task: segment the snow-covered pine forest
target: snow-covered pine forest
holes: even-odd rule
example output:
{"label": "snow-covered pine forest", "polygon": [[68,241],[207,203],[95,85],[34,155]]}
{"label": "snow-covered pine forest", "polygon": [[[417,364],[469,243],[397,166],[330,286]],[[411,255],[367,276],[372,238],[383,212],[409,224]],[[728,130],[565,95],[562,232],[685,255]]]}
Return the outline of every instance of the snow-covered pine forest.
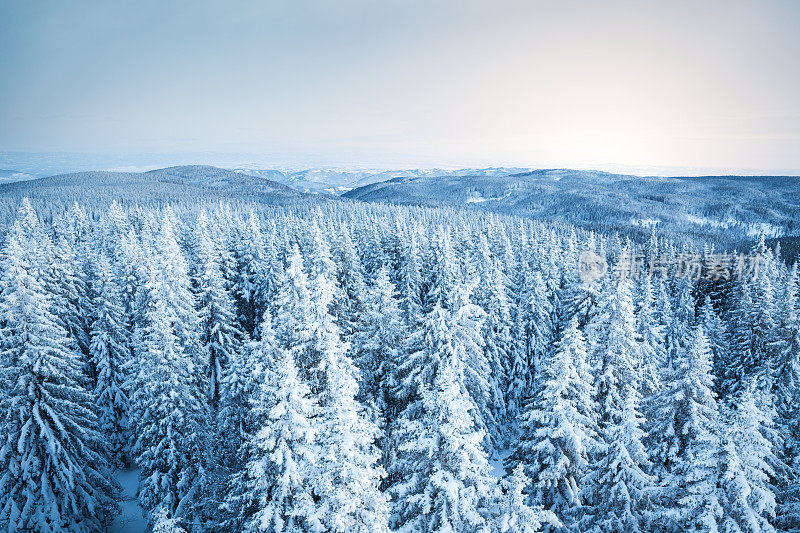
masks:
{"label": "snow-covered pine forest", "polygon": [[694,282],[674,275],[607,276],[585,284],[578,275],[578,254],[588,249],[611,259],[634,251],[648,257],[694,252],[710,257],[713,247],[677,245],[661,237],[637,244],[615,234],[596,234],[566,225],[470,210],[324,202],[271,206],[247,203],[76,204],[68,209],[36,209],[24,198],[4,232],[0,277],[0,520],[5,531],[68,532],[113,531],[122,493],[112,473],[128,468],[138,472],[138,501],[153,532],[427,532],[646,531],[763,532],[800,530],[800,421],[797,416],[800,340],[797,265],[787,265],[761,240],[748,252],[764,259],[755,276]]}

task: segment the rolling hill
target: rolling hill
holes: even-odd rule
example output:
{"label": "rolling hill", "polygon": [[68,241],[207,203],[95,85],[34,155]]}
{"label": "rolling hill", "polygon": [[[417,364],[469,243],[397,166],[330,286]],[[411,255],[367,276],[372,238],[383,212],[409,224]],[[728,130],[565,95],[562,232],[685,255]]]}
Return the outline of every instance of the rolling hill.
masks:
{"label": "rolling hill", "polygon": [[375,201],[419,205],[456,205],[571,223],[589,229],[619,231],[639,239],[648,237],[653,229],[658,233],[672,233],[692,237],[711,238],[726,249],[763,233],[768,237],[800,236],[800,178],[785,176],[642,177],[593,171],[546,169],[503,176],[445,176],[401,177],[355,189],[344,194],[346,198],[362,201]]}
{"label": "rolling hill", "polygon": [[138,201],[163,201],[191,196],[200,196],[214,198],[246,198],[268,203],[280,203],[302,198],[304,194],[284,185],[262,177],[249,175],[209,166],[192,165],[167,168],[145,172],[80,172],[0,185],[0,198],[17,198],[23,196],[45,199],[49,197],[79,196],[84,199],[106,195],[116,195]]}
{"label": "rolling hill", "polygon": [[422,169],[400,170],[372,170],[364,169],[360,170],[331,168],[299,170],[295,171],[270,169],[266,170],[255,170],[240,168],[234,170],[238,172],[260,176],[282,183],[303,192],[314,193],[339,194],[345,193],[355,188],[400,177],[437,177],[446,176],[450,177],[463,176],[505,176],[521,172],[528,169],[516,168],[493,167],[478,169]]}

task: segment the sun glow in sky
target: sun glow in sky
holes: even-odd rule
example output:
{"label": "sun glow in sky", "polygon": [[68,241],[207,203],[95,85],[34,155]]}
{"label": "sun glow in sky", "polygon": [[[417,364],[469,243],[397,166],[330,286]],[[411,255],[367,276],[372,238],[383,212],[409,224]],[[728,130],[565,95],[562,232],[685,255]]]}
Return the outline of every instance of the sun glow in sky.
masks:
{"label": "sun glow in sky", "polygon": [[471,165],[510,165],[623,169],[695,169],[800,173],[800,1],[508,1],[387,1],[277,0],[260,1],[0,2],[0,150],[118,153],[215,151],[257,154],[276,163],[308,160],[390,166]]}

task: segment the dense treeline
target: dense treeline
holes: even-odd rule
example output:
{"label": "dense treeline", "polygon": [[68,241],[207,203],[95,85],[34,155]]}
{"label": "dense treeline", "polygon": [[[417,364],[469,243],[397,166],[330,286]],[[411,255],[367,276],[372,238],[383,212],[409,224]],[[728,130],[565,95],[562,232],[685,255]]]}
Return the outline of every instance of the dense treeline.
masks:
{"label": "dense treeline", "polygon": [[[25,198],[6,233],[0,275],[0,524],[10,531],[104,531],[118,512],[119,488],[110,479],[115,468],[139,468],[139,501],[154,531],[493,531],[704,531],[751,532],[800,529],[798,388],[800,340],[797,267],[787,265],[761,241],[751,252],[761,266],[741,279],[692,280],[669,275],[606,276],[586,283],[578,277],[578,256],[586,249],[616,259],[635,252],[647,259],[695,252],[653,237],[646,246],[553,224],[474,211],[364,205],[336,202],[270,208],[242,203],[123,208],[115,202],[88,215],[79,204],[43,219]],[[499,480],[491,468],[502,461],[506,472]],[[712,249],[696,251],[709,260]]]}

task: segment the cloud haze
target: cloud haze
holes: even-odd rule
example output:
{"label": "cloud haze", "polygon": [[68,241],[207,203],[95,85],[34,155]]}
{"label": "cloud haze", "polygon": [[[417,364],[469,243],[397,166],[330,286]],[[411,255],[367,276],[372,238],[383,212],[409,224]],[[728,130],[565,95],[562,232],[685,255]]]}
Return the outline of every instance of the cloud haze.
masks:
{"label": "cloud haze", "polygon": [[2,2],[0,12],[0,150],[98,152],[214,151],[281,154],[296,159],[363,162],[376,165],[507,164],[534,166],[662,166],[800,171],[800,3],[791,1],[600,2],[596,1],[282,1],[254,2],[149,2]]}

